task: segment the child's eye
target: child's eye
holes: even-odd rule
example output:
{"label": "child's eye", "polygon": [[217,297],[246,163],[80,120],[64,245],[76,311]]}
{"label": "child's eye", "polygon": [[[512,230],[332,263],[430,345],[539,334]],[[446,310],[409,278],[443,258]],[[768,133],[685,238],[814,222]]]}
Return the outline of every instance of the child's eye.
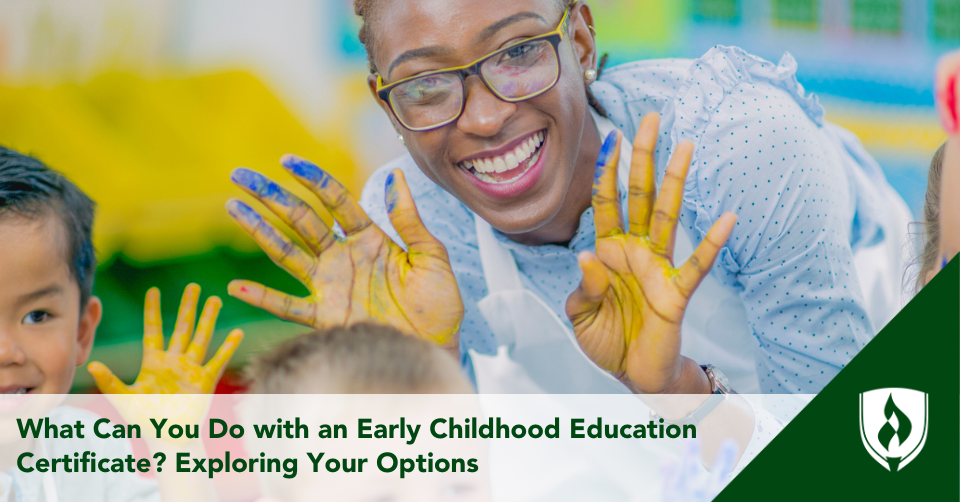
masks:
{"label": "child's eye", "polygon": [[23,320],[23,324],[38,324],[49,320],[52,316],[51,314],[45,311],[41,310],[37,310],[31,312],[27,314]]}

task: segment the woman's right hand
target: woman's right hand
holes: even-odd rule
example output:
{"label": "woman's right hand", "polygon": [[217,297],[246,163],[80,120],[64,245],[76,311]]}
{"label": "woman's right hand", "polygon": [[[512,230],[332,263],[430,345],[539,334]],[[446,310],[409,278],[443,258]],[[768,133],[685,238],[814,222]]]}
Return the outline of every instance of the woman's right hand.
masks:
{"label": "woman's right hand", "polygon": [[382,323],[449,348],[457,347],[459,326],[463,316],[464,308],[445,247],[424,228],[401,170],[389,174],[386,183],[386,207],[392,224],[407,246],[406,251],[396,244],[373,223],[341,183],[310,162],[288,154],[280,162],[292,176],[317,196],[342,229],[344,236],[339,238],[308,204],[263,175],[244,168],[235,169],[231,176],[232,181],[263,204],[294,230],[310,250],[302,249],[246,204],[234,198],[227,202],[227,209],[231,216],[277,264],[303,283],[311,293],[306,297],[295,297],[248,280],[233,280],[227,289],[230,295],[284,319],[319,329],[362,322]]}
{"label": "woman's right hand", "polygon": [[736,217],[730,212],[719,217],[687,262],[675,266],[673,253],[685,182],[693,150],[693,143],[680,142],[671,156],[659,194],[656,189],[654,156],[659,128],[659,115],[652,113],[643,118],[634,143],[628,190],[628,215],[624,219],[617,181],[621,138],[619,133],[609,135],[603,145],[598,161],[593,194],[594,218],[597,238],[595,253],[583,252],[578,258],[583,274],[580,286],[567,298],[566,310],[581,348],[597,365],[613,374],[635,391],[647,394],[710,394],[709,380],[696,362],[681,355],[681,324],[691,296],[707,274],[735,225]]}

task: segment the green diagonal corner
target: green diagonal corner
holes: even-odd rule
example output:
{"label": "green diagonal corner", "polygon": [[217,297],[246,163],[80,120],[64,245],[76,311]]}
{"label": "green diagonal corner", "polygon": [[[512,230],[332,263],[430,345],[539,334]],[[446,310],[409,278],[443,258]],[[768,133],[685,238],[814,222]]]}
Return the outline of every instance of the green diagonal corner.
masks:
{"label": "green diagonal corner", "polygon": [[[807,406],[716,498],[717,502],[756,500],[796,501],[853,500],[893,500],[960,501],[960,311],[960,258],[955,257]],[[889,386],[925,391],[929,396],[928,438],[922,449],[902,471],[889,472],[868,454],[860,437],[859,416],[859,393]]]}

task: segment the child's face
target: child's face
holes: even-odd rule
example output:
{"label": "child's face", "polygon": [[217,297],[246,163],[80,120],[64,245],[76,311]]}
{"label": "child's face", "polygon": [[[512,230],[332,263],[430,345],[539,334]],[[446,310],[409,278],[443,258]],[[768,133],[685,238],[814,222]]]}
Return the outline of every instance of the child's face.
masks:
{"label": "child's face", "polygon": [[54,215],[29,219],[10,214],[0,217],[0,393],[33,393],[66,394],[71,388],[76,367],[87,360],[101,315],[101,303],[94,297],[81,309],[79,287],[69,268],[65,254],[65,230]]}
{"label": "child's face", "polygon": [[960,252],[960,137],[954,136],[947,143],[944,153],[941,192],[941,207],[940,214],[941,236],[941,250],[943,257],[949,260]]}

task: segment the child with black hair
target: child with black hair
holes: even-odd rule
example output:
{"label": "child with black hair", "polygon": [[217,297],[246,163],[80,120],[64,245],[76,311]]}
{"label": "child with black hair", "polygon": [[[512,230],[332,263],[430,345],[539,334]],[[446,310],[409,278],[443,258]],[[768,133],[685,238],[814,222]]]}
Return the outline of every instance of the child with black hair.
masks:
{"label": "child with black hair", "polygon": [[[133,452],[128,439],[93,439],[91,434],[53,441],[21,436],[14,419],[24,415],[25,410],[42,402],[38,417],[45,415],[55,425],[82,423],[87,431],[93,431],[97,415],[67,406],[57,406],[63,398],[41,396],[69,394],[77,367],[87,362],[104,306],[92,293],[96,261],[92,235],[95,203],[65,177],[34,158],[0,146],[0,395],[0,502],[94,500],[142,501],[153,500],[211,500],[212,488],[204,480],[158,473],[158,484],[131,473],[55,473],[25,472],[41,458],[58,458],[89,449],[101,457],[124,458]],[[242,332],[234,331],[207,365],[202,364],[221,303],[217,297],[208,298],[194,336],[199,287],[191,284],[186,290],[169,350],[164,351],[159,308],[159,291],[152,289],[147,293],[143,368],[134,386],[124,386],[101,363],[92,363],[90,369],[103,393],[144,394],[211,393],[226,364],[242,338]],[[17,467],[22,452],[34,453],[25,470]],[[172,447],[148,443],[152,450]]]}

